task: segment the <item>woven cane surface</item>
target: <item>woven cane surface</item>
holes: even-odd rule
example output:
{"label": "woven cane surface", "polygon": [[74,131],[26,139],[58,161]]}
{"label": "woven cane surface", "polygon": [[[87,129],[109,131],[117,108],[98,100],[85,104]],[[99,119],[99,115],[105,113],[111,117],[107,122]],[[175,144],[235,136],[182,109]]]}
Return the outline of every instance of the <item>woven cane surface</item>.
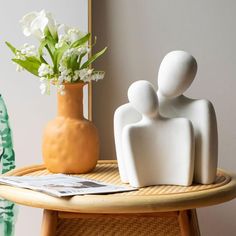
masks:
{"label": "woven cane surface", "polygon": [[180,236],[180,229],[178,223],[177,217],[172,216],[170,217],[134,217],[108,218],[110,217],[104,218],[76,219],[59,219],[57,227],[56,235],[59,236],[138,236]]}
{"label": "woven cane surface", "polygon": [[[160,195],[171,194],[184,193],[193,192],[217,188],[226,184],[230,182],[231,177],[219,171],[216,178],[215,183],[208,185],[194,184],[188,187],[178,186],[165,185],[153,186],[141,188],[137,191],[113,194],[114,195],[119,196],[126,195],[124,196],[133,195],[137,196],[154,195]],[[118,171],[118,167],[116,163],[99,163],[93,171],[87,174],[82,174],[77,176],[98,180],[113,184],[126,186],[120,180]],[[50,172],[45,169],[42,170],[34,171],[26,175],[39,176],[51,174]]]}

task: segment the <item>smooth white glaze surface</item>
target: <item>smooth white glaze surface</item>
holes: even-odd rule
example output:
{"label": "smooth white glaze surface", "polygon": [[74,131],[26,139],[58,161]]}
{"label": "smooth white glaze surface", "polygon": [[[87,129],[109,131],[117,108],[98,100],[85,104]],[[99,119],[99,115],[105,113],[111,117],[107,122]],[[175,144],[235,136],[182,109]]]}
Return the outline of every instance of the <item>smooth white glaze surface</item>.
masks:
{"label": "smooth white glaze surface", "polygon": [[122,139],[123,153],[129,182],[131,186],[140,187],[151,185],[165,184],[180,185],[187,186],[192,184],[193,171],[194,165],[194,138],[192,125],[190,121],[184,118],[180,118],[168,119],[161,116],[158,111],[158,100],[156,92],[150,83],[146,81],[137,81],[132,84],[128,91],[128,96],[130,103],[142,116],[142,118],[139,122],[127,125],[123,128]]}
{"label": "smooth white glaze surface", "polygon": [[197,71],[197,63],[194,57],[188,53],[183,51],[174,51],[167,54],[161,63],[158,78],[158,88],[159,108],[160,112],[163,116],[171,118],[178,117],[185,117],[191,121],[193,125],[195,137],[195,161],[194,180],[199,183],[205,184],[209,184],[214,182],[216,176],[218,157],[218,140],[216,116],[213,105],[208,100],[202,99],[192,99],[182,95],[189,87],[194,79]]}

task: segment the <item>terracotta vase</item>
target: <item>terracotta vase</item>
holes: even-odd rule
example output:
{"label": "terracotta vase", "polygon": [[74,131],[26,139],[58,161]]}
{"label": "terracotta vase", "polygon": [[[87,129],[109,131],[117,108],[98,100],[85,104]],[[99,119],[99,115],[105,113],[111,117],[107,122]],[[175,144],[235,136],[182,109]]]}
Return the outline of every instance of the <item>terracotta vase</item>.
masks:
{"label": "terracotta vase", "polygon": [[42,148],[44,161],[47,169],[51,172],[56,173],[86,173],[92,170],[96,165],[99,155],[99,139],[97,130],[93,123],[87,120],[83,116],[83,89],[84,83],[65,84],[65,95],[58,94],[58,116],[53,120],[48,123],[44,131]]}

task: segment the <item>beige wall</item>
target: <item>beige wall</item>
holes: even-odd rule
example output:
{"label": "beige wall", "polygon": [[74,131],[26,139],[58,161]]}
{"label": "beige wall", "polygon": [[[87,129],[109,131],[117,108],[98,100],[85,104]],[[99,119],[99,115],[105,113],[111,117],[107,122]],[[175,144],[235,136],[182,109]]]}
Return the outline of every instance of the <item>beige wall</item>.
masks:
{"label": "beige wall", "polygon": [[[93,104],[94,120],[100,132],[102,149],[102,158],[108,159],[115,158],[113,134],[113,113],[116,108],[127,101],[126,94],[127,89],[131,82],[140,79],[150,80],[156,87],[156,81],[159,64],[166,53],[172,50],[179,49],[186,50],[195,56],[198,62],[199,68],[196,79],[187,93],[188,96],[195,98],[206,98],[213,102],[217,113],[219,136],[219,167],[236,172],[236,160],[235,156],[236,148],[236,129],[235,125],[236,117],[235,93],[236,83],[236,29],[235,25],[236,19],[236,2],[232,0],[210,0],[206,1],[182,0],[177,1],[167,0],[93,0],[93,33],[98,37],[97,50],[107,44],[109,48],[105,57],[96,63],[97,68],[104,69],[106,73],[106,79],[94,85]],[[202,236],[225,235],[230,236],[236,235],[236,200],[222,205],[198,210]]]}

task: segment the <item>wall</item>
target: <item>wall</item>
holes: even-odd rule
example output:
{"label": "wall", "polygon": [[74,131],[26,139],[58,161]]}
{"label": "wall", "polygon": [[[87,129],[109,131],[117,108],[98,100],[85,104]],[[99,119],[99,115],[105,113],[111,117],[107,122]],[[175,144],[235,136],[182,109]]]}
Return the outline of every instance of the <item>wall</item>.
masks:
{"label": "wall", "polygon": [[[147,79],[156,86],[157,72],[161,61],[165,54],[172,50],[179,49],[186,50],[196,57],[199,67],[197,77],[186,95],[195,98],[205,98],[211,100],[215,107],[218,119],[219,141],[219,166],[229,171],[236,172],[236,161],[235,157],[236,147],[236,130],[235,126],[236,114],[235,103],[236,73],[235,69],[236,61],[236,30],[235,25],[236,17],[235,13],[236,2],[232,0],[222,1],[218,0],[198,1],[181,0],[177,1],[167,0],[149,0],[145,1],[139,0],[101,0],[93,2],[93,32],[98,38],[97,49],[101,49],[105,44],[110,48],[102,60],[98,61],[95,66],[106,71],[106,78],[94,85],[93,104],[94,120],[100,132],[102,151],[101,156],[105,159],[115,159],[113,132],[113,113],[116,108],[127,101],[126,92],[129,85],[134,81],[140,79]],[[236,200],[221,205],[198,210],[202,234],[207,236],[222,235],[232,236],[236,234],[235,220],[236,216]]]}
{"label": "wall", "polygon": [[[41,140],[43,127],[49,120],[54,118],[56,114],[56,98],[55,94],[51,96],[41,96],[39,88],[39,82],[36,77],[26,72],[19,73],[15,71],[16,66],[12,64],[10,60],[12,55],[4,43],[5,40],[10,41],[13,45],[20,46],[26,42],[33,43],[37,42],[30,39],[26,39],[22,33],[19,21],[23,15],[31,11],[39,11],[42,9],[52,12],[54,16],[57,20],[70,26],[81,27],[82,30],[87,31],[87,0],[72,0],[68,1],[64,0],[48,0],[33,1],[27,0],[16,1],[10,0],[6,1],[0,0],[1,5],[0,12],[0,68],[1,72],[0,85],[0,92],[3,96],[7,105],[13,132],[14,145],[16,156],[16,163],[17,167],[33,164],[42,163],[41,150]],[[29,235],[39,235],[41,222],[41,210],[24,207],[20,207],[16,227],[16,236]]]}

